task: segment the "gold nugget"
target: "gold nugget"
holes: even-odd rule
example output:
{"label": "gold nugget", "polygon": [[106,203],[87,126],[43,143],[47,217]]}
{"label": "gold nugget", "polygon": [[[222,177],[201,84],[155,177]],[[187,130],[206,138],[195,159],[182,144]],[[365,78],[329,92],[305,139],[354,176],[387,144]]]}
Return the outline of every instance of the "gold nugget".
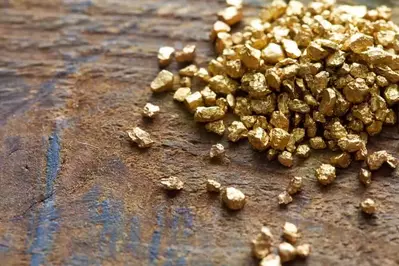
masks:
{"label": "gold nugget", "polygon": [[256,238],[251,241],[252,247],[252,252],[255,257],[259,259],[263,259],[264,258],[271,253],[272,246],[274,237],[273,236],[269,228],[265,226],[262,226],[261,231],[256,237]]}
{"label": "gold nugget", "polygon": [[166,47],[160,47],[159,51],[158,52],[158,59],[160,67],[164,67],[168,66],[171,62],[172,61],[172,57],[175,51],[176,50],[172,47],[164,46]]}
{"label": "gold nugget", "polygon": [[178,191],[183,189],[184,183],[178,178],[174,176],[172,176],[168,178],[162,178],[160,182],[162,186],[165,190],[167,190],[174,191],[172,190]]}
{"label": "gold nugget", "polygon": [[316,177],[321,184],[323,185],[327,185],[332,183],[335,179],[336,178],[335,167],[329,164],[323,164],[317,169],[316,170]]}
{"label": "gold nugget", "polygon": [[366,199],[360,203],[360,207],[363,212],[370,215],[376,213],[377,209],[377,205],[375,201],[369,198]]}
{"label": "gold nugget", "polygon": [[158,73],[157,77],[151,82],[150,86],[152,91],[155,92],[163,92],[169,90],[173,88],[174,75],[170,72],[166,70],[162,70],[162,71]]}
{"label": "gold nugget", "polygon": [[160,111],[160,110],[159,106],[151,104],[152,103],[148,103],[144,106],[143,111],[143,113],[142,113],[144,117],[151,118],[155,117]]}
{"label": "gold nugget", "polygon": [[223,191],[222,198],[222,199],[224,203],[229,209],[234,210],[239,210],[243,208],[246,202],[246,198],[244,194],[239,190],[233,187],[228,187]]}
{"label": "gold nugget", "polygon": [[220,193],[221,189],[221,184],[218,182],[214,180],[210,179],[208,179],[206,184],[206,188],[208,192],[215,193]]}
{"label": "gold nugget", "polygon": [[127,131],[127,133],[129,137],[132,141],[136,143],[139,148],[146,148],[151,147],[154,143],[154,142],[151,138],[150,134],[138,127],[135,127],[131,130]]}
{"label": "gold nugget", "polygon": [[218,143],[214,145],[213,144],[210,150],[210,157],[211,159],[215,158],[219,158],[219,159],[224,157],[225,155],[225,149],[223,145],[219,143]]}

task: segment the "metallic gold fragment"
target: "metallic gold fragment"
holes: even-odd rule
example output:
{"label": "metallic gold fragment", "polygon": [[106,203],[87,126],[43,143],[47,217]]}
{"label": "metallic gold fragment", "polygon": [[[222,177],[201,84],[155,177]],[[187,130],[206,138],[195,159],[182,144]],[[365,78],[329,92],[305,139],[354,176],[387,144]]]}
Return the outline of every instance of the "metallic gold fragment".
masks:
{"label": "metallic gold fragment", "polygon": [[240,59],[236,59],[234,60],[230,60],[226,62],[225,66],[225,70],[226,74],[230,76],[232,78],[240,78],[244,75],[245,71],[245,69],[242,65],[242,61]]}
{"label": "metallic gold fragment", "polygon": [[292,223],[286,222],[285,223],[283,227],[283,238],[287,241],[292,244],[295,244],[300,236],[296,225]]}
{"label": "metallic gold fragment", "polygon": [[295,141],[295,143],[299,143],[302,142],[305,136],[305,129],[301,128],[294,128],[292,131],[292,135]]}
{"label": "metallic gold fragment", "polygon": [[242,77],[241,82],[241,86],[242,90],[246,91],[252,98],[260,98],[265,96],[271,92],[268,88],[266,84],[266,79],[264,75],[260,73],[247,73]]}
{"label": "metallic gold fragment", "polygon": [[215,102],[216,106],[220,107],[225,113],[227,112],[228,108],[228,104],[226,99],[222,97],[219,98],[215,100],[217,101]]}
{"label": "metallic gold fragment", "polygon": [[282,153],[278,155],[278,161],[284,166],[288,167],[292,167],[293,165],[293,158],[292,153],[287,151],[283,151]]}
{"label": "metallic gold fragment", "polygon": [[168,66],[171,62],[172,61],[172,57],[175,51],[176,50],[172,47],[164,46],[166,47],[160,47],[158,53],[158,60],[160,67],[164,67]]}
{"label": "metallic gold fragment", "polygon": [[346,152],[345,152],[338,155],[334,156],[330,158],[330,164],[336,167],[343,168],[348,168],[352,160],[350,154]]}
{"label": "metallic gold fragment", "polygon": [[260,266],[282,266],[280,256],[275,254],[269,254],[269,255],[262,259],[259,265]]}
{"label": "metallic gold fragment", "polygon": [[241,119],[240,117],[241,122],[243,122],[246,128],[249,129],[253,127],[257,120],[257,117],[255,116],[241,116]]}
{"label": "metallic gold fragment", "polygon": [[296,99],[289,101],[288,106],[291,111],[304,114],[304,113],[308,113],[310,112],[310,108],[308,104],[300,100]]}
{"label": "metallic gold fragment", "polygon": [[245,66],[250,69],[257,69],[260,67],[261,63],[261,58],[262,52],[259,50],[255,48],[254,48],[248,44],[245,44],[243,47],[239,52],[240,58]]}
{"label": "metallic gold fragment", "polygon": [[323,149],[327,148],[327,146],[325,142],[322,137],[312,137],[314,138],[310,138],[309,143],[311,148],[313,149],[320,150],[318,149]]}
{"label": "metallic gold fragment", "polygon": [[336,176],[336,171],[335,167],[329,164],[323,164],[318,168],[316,170],[316,177],[318,180],[322,185],[326,185],[330,184],[335,180]]}
{"label": "metallic gold fragment", "polygon": [[232,37],[231,34],[225,32],[221,32],[217,34],[216,44],[215,45],[215,49],[218,54],[222,54],[225,49],[228,49],[232,47],[233,45]]}
{"label": "metallic gold fragment", "polygon": [[173,99],[180,102],[184,102],[187,96],[189,96],[191,93],[191,89],[187,87],[183,87],[176,90],[176,92],[174,94]]}
{"label": "metallic gold fragment", "polygon": [[236,142],[241,139],[247,137],[248,131],[248,130],[242,122],[238,121],[234,121],[228,128],[228,133],[229,131],[228,138],[229,140],[233,142]]}
{"label": "metallic gold fragment", "polygon": [[195,73],[195,77],[196,77],[205,82],[209,82],[210,78],[211,78],[207,69],[203,68],[199,68],[197,72]]}
{"label": "metallic gold fragment", "polygon": [[136,143],[139,148],[146,148],[151,147],[154,143],[154,142],[151,137],[150,134],[138,127],[135,127],[131,130],[127,131],[127,133],[129,137],[132,141]]}
{"label": "metallic gold fragment", "polygon": [[[242,116],[247,116],[252,114],[252,104],[251,104],[250,103],[248,98],[242,97],[237,97],[235,102],[234,111],[233,109],[235,115]],[[255,109],[254,111],[256,112]],[[252,103],[252,100],[251,102]]]}
{"label": "metallic gold fragment", "polygon": [[272,114],[270,121],[271,124],[276,128],[280,128],[286,130],[284,131],[288,131],[289,127],[289,120],[282,112],[278,111],[274,111]]}
{"label": "metallic gold fragment", "polygon": [[265,150],[270,146],[269,137],[264,129],[260,127],[258,127],[254,129],[249,131],[248,134],[248,140],[254,149],[261,151]]}
{"label": "metallic gold fragment", "polygon": [[296,250],[294,246],[289,243],[285,242],[279,244],[278,249],[279,255],[283,263],[286,262],[294,260],[296,256]]}
{"label": "metallic gold fragment", "polygon": [[218,33],[221,32],[230,32],[231,29],[229,25],[222,21],[216,21],[213,25],[210,35],[211,42],[212,40],[213,42],[216,38]]}
{"label": "metallic gold fragment", "polygon": [[358,78],[355,80],[350,82],[344,87],[343,92],[344,95],[346,100],[352,103],[358,104],[364,102],[369,93],[370,90],[366,83],[364,79],[360,78]]}
{"label": "metallic gold fragment", "polygon": [[287,145],[290,139],[290,134],[286,131],[284,129],[278,128],[273,128],[270,132],[270,137],[271,147],[274,149],[283,151]]}
{"label": "metallic gold fragment", "polygon": [[363,212],[367,214],[371,215],[377,212],[377,205],[375,201],[369,198],[366,199],[360,203],[360,207]]}
{"label": "metallic gold fragment", "polygon": [[160,71],[155,79],[151,82],[150,86],[151,90],[155,93],[159,92],[163,92],[169,90],[173,88],[174,75],[170,72],[166,70],[161,70],[163,71]]}
{"label": "metallic gold fragment", "polygon": [[214,180],[210,179],[208,179],[206,183],[206,188],[208,192],[215,193],[220,193],[221,189],[221,184],[218,182]]}
{"label": "metallic gold fragment", "polygon": [[336,101],[336,94],[334,90],[330,88],[326,88],[321,94],[321,100],[319,108],[319,111],[323,114],[327,116],[332,116],[334,113],[334,109]]}
{"label": "metallic gold fragment", "polygon": [[198,67],[196,65],[192,64],[188,66],[179,70],[179,75],[182,76],[193,77],[198,71]]}
{"label": "metallic gold fragment", "polygon": [[284,59],[285,57],[284,51],[283,50],[281,46],[275,43],[269,43],[267,47],[266,48],[262,50],[262,57],[265,61],[267,63],[271,64],[275,64]]}
{"label": "metallic gold fragment", "polygon": [[206,124],[205,127],[205,128],[207,131],[215,133],[222,136],[224,134],[225,130],[225,126],[223,120],[220,120],[212,122]]}
{"label": "metallic gold fragment", "polygon": [[302,177],[296,176],[292,178],[289,183],[286,190],[291,195],[298,193],[302,188],[303,184]]}
{"label": "metallic gold fragment", "polygon": [[218,14],[219,19],[224,22],[230,26],[231,26],[241,21],[243,17],[243,15],[242,10],[234,6],[229,6],[231,7],[228,7],[223,10],[221,10]]}
{"label": "metallic gold fragment", "polygon": [[189,95],[185,98],[184,102],[186,106],[191,113],[195,113],[197,108],[201,106],[204,106],[204,104],[202,96],[200,92],[196,92],[194,93]]}
{"label": "metallic gold fragment", "polygon": [[175,191],[182,190],[184,185],[184,182],[183,182],[178,178],[174,176],[172,176],[168,178],[162,178],[160,182],[162,187],[166,190]]}
{"label": "metallic gold fragment", "polygon": [[219,158],[219,159],[224,157],[225,155],[225,149],[223,145],[219,143],[218,143],[214,145],[213,144],[210,150],[210,157],[211,159],[215,158]]}
{"label": "metallic gold fragment", "polygon": [[160,111],[160,110],[159,106],[151,104],[152,103],[148,103],[144,106],[143,111],[142,115],[145,116],[143,117],[151,118],[155,117]]}
{"label": "metallic gold fragment", "polygon": [[281,193],[278,196],[278,204],[281,205],[287,205],[293,201],[292,195],[288,194],[289,193],[285,191]]}
{"label": "metallic gold fragment", "polygon": [[399,101],[399,88],[397,84],[391,84],[385,89],[384,94],[385,99],[389,106],[391,106],[398,103]]}
{"label": "metallic gold fragment", "polygon": [[194,116],[194,120],[197,122],[211,122],[216,121],[222,119],[225,115],[225,111],[220,108],[219,106],[215,106],[207,107],[199,106],[198,108],[197,106]]}
{"label": "metallic gold fragment", "polygon": [[374,41],[372,36],[366,35],[362,33],[356,33],[350,37],[347,42],[346,46],[347,46],[355,53],[360,53],[366,50],[370,47],[374,45]]}
{"label": "metallic gold fragment", "polygon": [[283,39],[282,42],[283,47],[285,51],[286,52],[288,57],[293,58],[297,58],[301,56],[301,51],[298,47],[297,43],[295,41],[288,39]]}
{"label": "metallic gold fragment", "polygon": [[310,155],[310,149],[308,145],[304,144],[303,145],[299,145],[296,150],[296,155],[301,158],[305,159],[309,157]]}
{"label": "metallic gold fragment", "polygon": [[182,77],[181,76],[180,81],[179,83],[181,87],[183,87],[190,88],[192,85],[191,78],[189,77]]}
{"label": "metallic gold fragment", "polygon": [[229,209],[234,210],[239,210],[243,208],[246,202],[246,196],[240,190],[233,187],[228,187],[222,191],[222,199],[224,203]]}
{"label": "metallic gold fragment", "polygon": [[237,89],[238,85],[237,82],[225,76],[221,75],[216,75],[209,80],[209,87],[215,92],[219,94],[225,95],[230,94],[234,94]]}
{"label": "metallic gold fragment", "polygon": [[215,92],[213,92],[208,86],[201,90],[201,94],[203,98],[205,106],[214,106],[216,104],[216,100],[217,96]]}
{"label": "metallic gold fragment", "polygon": [[302,258],[306,258],[310,255],[311,251],[311,247],[310,244],[301,244],[296,247],[296,253],[298,257]]}
{"label": "metallic gold fragment", "polygon": [[380,151],[374,152],[368,155],[366,161],[369,168],[372,171],[378,170],[382,165],[383,163],[387,163],[391,168],[397,168],[398,164],[398,160],[387,152],[386,150],[382,150]]}
{"label": "metallic gold fragment", "polygon": [[252,250],[253,255],[258,259],[262,259],[264,258],[271,253],[271,251],[273,243],[274,238],[269,228],[265,226],[262,226],[261,231],[251,242]]}
{"label": "metallic gold fragment", "polygon": [[187,45],[180,51],[176,51],[175,54],[176,61],[179,63],[185,63],[185,62],[189,63],[194,61],[196,55],[195,50],[196,52],[196,46],[191,44],[188,45]]}
{"label": "metallic gold fragment", "polygon": [[358,178],[359,176],[359,181],[366,186],[368,186],[370,185],[372,180],[371,179],[372,174],[369,170],[362,168],[359,173]]}
{"label": "metallic gold fragment", "polygon": [[365,146],[365,144],[359,135],[353,134],[348,134],[348,135],[338,140],[338,145],[342,151],[345,151],[351,153],[351,152],[355,152],[359,150]]}

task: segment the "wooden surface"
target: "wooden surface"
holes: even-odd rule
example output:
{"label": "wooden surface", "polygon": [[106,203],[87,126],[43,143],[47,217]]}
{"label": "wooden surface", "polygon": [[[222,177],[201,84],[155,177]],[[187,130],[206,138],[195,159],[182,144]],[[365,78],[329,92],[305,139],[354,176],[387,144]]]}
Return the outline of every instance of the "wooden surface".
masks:
{"label": "wooden surface", "polygon": [[[265,159],[265,154],[253,152],[245,141],[233,145],[223,140],[231,163],[211,163],[207,157],[210,146],[220,140],[193,122],[191,116],[167,94],[154,97],[147,87],[158,71],[156,56],[159,45],[171,45],[178,48],[190,42],[198,46],[197,63],[202,66],[215,54],[207,39],[208,30],[215,19],[215,12],[224,6],[223,1],[200,0],[147,0],[0,0],[0,265],[256,265],[250,254],[249,241],[264,223],[269,225],[278,236],[285,221],[297,223],[302,232],[302,243],[309,242],[314,250],[307,262],[298,261],[290,265],[399,265],[399,191],[398,173],[384,168],[375,174],[371,187],[366,190],[358,182],[357,175],[360,165],[356,163],[346,170],[340,170],[336,183],[324,189],[315,183],[314,168],[331,154],[315,153],[307,162],[297,162],[294,168],[286,169]],[[250,200],[241,212],[231,213],[222,208],[217,196],[211,196],[204,191],[205,178],[213,178],[242,189]],[[286,209],[278,208],[276,197],[294,174],[305,176],[305,188]],[[157,142],[154,148],[142,151],[131,145],[124,132],[136,124],[152,133]],[[394,127],[386,130],[381,136],[370,141],[370,150],[387,149],[397,155],[399,144],[398,129]],[[159,188],[159,178],[175,174],[186,182],[185,190],[172,198]],[[380,203],[380,211],[375,218],[366,218],[359,213],[358,202],[368,195]],[[142,120],[140,110],[149,101],[161,106],[161,116],[152,122]],[[246,1],[245,18],[256,15],[263,0]],[[359,1],[359,3],[395,5],[396,1]],[[395,18],[398,23],[399,8],[394,8]]]}

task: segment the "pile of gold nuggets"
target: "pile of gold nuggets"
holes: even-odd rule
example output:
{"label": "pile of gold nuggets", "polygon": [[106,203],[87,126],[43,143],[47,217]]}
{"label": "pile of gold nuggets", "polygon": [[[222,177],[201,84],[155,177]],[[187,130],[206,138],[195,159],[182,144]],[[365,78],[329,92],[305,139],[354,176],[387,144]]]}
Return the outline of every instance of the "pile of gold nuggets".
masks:
{"label": "pile of gold nuggets", "polygon": [[[347,168],[353,160],[365,162],[358,179],[367,187],[371,182],[371,172],[380,168],[384,163],[393,168],[397,167],[399,161],[385,150],[371,152],[367,150],[368,137],[380,134],[384,127],[397,124],[397,116],[394,109],[399,101],[399,27],[391,21],[392,10],[384,5],[368,11],[366,6],[337,5],[334,0],[317,0],[306,6],[299,1],[276,0],[260,12],[259,17],[250,21],[241,31],[232,32],[232,27],[243,19],[242,0],[227,0],[227,7],[218,13],[218,19],[211,28],[210,39],[214,44],[218,56],[210,61],[207,68],[200,68],[193,63],[197,48],[192,43],[177,51],[172,47],[161,47],[158,54],[159,63],[162,68],[168,66],[173,59],[186,65],[177,76],[166,70],[162,70],[150,85],[152,91],[156,93],[174,90],[176,82],[180,86],[174,93],[173,99],[184,103],[196,122],[203,123],[208,131],[220,135],[224,135],[233,143],[245,138],[255,150],[264,151],[268,160],[276,160],[285,167],[293,167],[295,155],[302,160],[308,158],[313,150],[329,149],[337,153],[328,164],[321,164],[315,171],[316,178],[323,185],[331,184],[336,179],[336,168]],[[227,206],[235,199],[234,209],[243,208],[246,196],[234,187],[223,190],[223,199]],[[294,177],[287,188],[278,198],[281,205],[292,202],[292,195],[299,191],[302,185],[302,178]],[[148,133],[138,127],[129,132],[129,136],[144,148],[153,143]],[[367,199],[359,205],[365,213],[372,214],[376,211],[376,203],[371,199]],[[183,188],[182,182],[174,177],[162,182],[166,189]],[[143,114],[149,118],[159,111],[158,107],[148,103]],[[218,144],[211,148],[211,157],[224,155],[224,145]],[[199,79],[204,85],[200,91],[194,91],[191,85],[193,79]],[[227,124],[227,115],[236,119]],[[208,180],[208,186],[213,186],[213,180]]]}

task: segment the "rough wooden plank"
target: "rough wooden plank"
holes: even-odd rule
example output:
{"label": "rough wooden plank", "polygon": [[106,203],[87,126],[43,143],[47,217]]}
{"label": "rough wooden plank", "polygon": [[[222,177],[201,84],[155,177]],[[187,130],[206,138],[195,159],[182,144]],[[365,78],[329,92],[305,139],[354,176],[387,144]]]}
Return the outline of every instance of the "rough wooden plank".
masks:
{"label": "rough wooden plank", "polygon": [[[223,140],[228,148],[229,164],[214,164],[207,160],[210,145],[219,140],[194,123],[189,115],[167,95],[152,96],[147,86],[157,73],[156,53],[159,45],[166,44],[178,47],[193,41],[199,46],[197,62],[203,66],[214,53],[206,38],[216,10],[223,6],[223,2],[186,0],[166,1],[78,1],[10,0],[0,2],[0,189],[2,197],[0,204],[0,261],[5,265],[42,265],[253,265],[248,242],[263,223],[269,224],[277,233],[285,220],[296,222],[303,231],[304,240],[312,244],[314,252],[307,262],[298,262],[294,265],[397,265],[399,244],[399,204],[397,172],[391,173],[386,169],[377,172],[373,185],[367,191],[359,185],[356,177],[359,164],[340,172],[336,184],[323,189],[314,182],[313,168],[329,155],[320,153],[293,169],[285,170],[275,163],[266,162],[264,155],[251,150],[246,143],[230,144]],[[210,176],[226,184],[239,186],[250,198],[243,212],[231,213],[222,208],[218,199],[204,192],[204,182]],[[287,209],[279,209],[275,198],[293,174],[304,174],[306,188]],[[139,151],[128,142],[124,131],[134,125],[140,125],[152,133],[159,144],[147,151]],[[186,181],[187,187],[182,193],[170,199],[158,186],[158,179],[171,174],[177,175]],[[365,219],[356,208],[359,201],[368,194],[381,202],[381,213],[374,219]],[[392,128],[371,142],[371,149],[386,148],[397,154],[399,144],[396,129]],[[152,123],[141,120],[140,110],[148,100],[162,107],[161,116]],[[245,10],[247,17],[256,15],[261,1],[250,0]],[[396,2],[384,1],[392,7]]]}

